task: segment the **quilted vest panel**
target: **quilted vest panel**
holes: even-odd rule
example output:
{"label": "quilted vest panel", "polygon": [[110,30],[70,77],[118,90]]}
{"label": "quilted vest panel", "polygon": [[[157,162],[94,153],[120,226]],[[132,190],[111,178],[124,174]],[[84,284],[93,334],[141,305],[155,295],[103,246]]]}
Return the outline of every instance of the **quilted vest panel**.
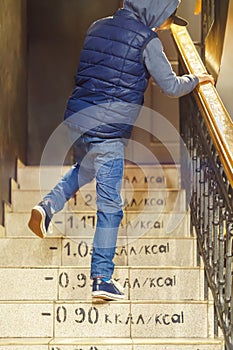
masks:
{"label": "quilted vest panel", "polygon": [[[76,85],[72,95],[68,102],[65,115],[65,119],[75,114],[72,121],[66,120],[76,127],[89,134],[101,137],[129,137],[134,122],[140,109],[135,107],[130,108],[131,104],[142,106],[144,99],[144,95],[148,82],[149,75],[142,61],[142,52],[147,43],[153,38],[157,36],[153,31],[137,19],[134,14],[126,10],[122,9],[117,11],[113,17],[104,18],[96,22],[90,27],[85,40],[76,77]],[[89,107],[101,105],[106,106],[104,114],[102,107],[100,114],[95,107],[95,113],[80,112]],[[101,124],[95,125],[95,122],[91,123],[90,117]]]}

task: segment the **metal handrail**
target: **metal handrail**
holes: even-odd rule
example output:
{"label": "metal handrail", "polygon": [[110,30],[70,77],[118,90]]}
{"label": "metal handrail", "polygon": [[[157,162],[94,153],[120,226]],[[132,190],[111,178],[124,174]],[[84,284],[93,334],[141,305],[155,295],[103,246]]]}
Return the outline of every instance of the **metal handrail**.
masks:
{"label": "metal handrail", "polygon": [[[233,187],[233,123],[220,98],[214,86],[208,84],[199,86],[194,93],[197,102],[207,126],[212,139],[217,150],[231,186]],[[206,72],[206,69],[196,49],[186,28],[175,26],[177,25],[172,25],[172,33],[181,58],[182,63],[188,73],[195,74]]]}
{"label": "metal handrail", "polygon": [[[210,83],[198,87],[194,93],[181,98],[180,103],[181,135],[189,152],[190,159],[182,160],[183,165],[181,169],[183,185],[187,188],[187,181],[191,188],[190,210],[191,214],[191,228],[196,232],[199,251],[204,263],[205,269],[206,281],[213,294],[215,307],[215,333],[218,334],[218,326],[222,329],[225,340],[226,350],[233,350],[233,317],[232,274],[233,256],[232,252],[233,244],[233,124],[215,88]],[[172,25],[172,31],[179,53],[181,64],[180,69],[182,73],[186,72],[199,74],[207,71],[206,70],[186,29]]]}

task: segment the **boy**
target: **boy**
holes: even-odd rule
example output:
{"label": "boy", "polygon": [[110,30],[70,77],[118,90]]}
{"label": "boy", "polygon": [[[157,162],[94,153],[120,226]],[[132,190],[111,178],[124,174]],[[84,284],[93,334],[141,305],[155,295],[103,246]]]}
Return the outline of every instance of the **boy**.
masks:
{"label": "boy", "polygon": [[124,143],[130,136],[133,124],[139,113],[143,100],[149,77],[153,78],[159,87],[168,95],[178,97],[190,93],[199,83],[208,82],[214,83],[212,77],[206,74],[198,76],[188,75],[177,77],[166,57],[156,31],[169,29],[171,24],[186,25],[186,21],[176,16],[175,13],[179,4],[180,0],[125,0],[123,8],[118,10],[113,16],[96,21],[88,30],[84,45],[76,78],[76,84],[72,95],[68,101],[65,116],[65,121],[75,142],[77,151],[76,163],[51,192],[47,194],[39,204],[32,209],[29,227],[38,237],[45,237],[52,216],[63,208],[64,204],[85,184],[96,178],[97,225],[93,243],[93,251],[91,265],[91,278],[93,279],[92,296],[98,298],[110,300],[118,300],[124,297],[123,290],[112,279],[114,268],[113,257],[114,259],[118,229],[123,216],[120,192],[124,165]]}

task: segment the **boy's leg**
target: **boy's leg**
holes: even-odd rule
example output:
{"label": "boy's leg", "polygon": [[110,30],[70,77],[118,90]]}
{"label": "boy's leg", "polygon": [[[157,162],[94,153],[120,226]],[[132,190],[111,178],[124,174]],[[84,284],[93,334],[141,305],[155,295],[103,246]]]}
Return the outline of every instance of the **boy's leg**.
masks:
{"label": "boy's leg", "polygon": [[87,152],[88,148],[83,141],[83,136],[78,140],[79,148],[79,158],[77,163],[68,171],[54,188],[45,196],[41,202],[32,209],[31,216],[28,224],[30,229],[37,235],[42,238],[45,237],[48,230],[49,224],[52,218],[53,214],[63,209],[66,202],[77,192],[79,188],[88,183],[92,181],[95,175],[94,169],[85,169],[85,166],[82,165],[82,159],[84,159]]}
{"label": "boy's leg", "polygon": [[87,170],[83,168],[80,164],[76,163],[62,178],[56,186],[43,198],[43,202],[51,204],[52,213],[56,213],[63,209],[64,206],[67,201],[74,196],[75,193],[83,186],[93,180],[95,176],[94,171]]}
{"label": "boy's leg", "polygon": [[98,154],[95,159],[96,175],[97,212],[97,225],[93,245],[93,250],[91,266],[91,279],[102,276],[108,279],[111,279],[114,269],[113,259],[115,254],[116,244],[119,226],[123,216],[122,206],[121,189],[124,166],[124,146],[121,140],[106,140],[98,145]]}

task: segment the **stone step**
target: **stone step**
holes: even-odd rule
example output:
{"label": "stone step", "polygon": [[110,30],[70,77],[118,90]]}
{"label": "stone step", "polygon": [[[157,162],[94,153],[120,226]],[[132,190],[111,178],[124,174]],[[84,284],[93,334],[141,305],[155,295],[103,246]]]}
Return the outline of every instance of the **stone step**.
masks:
{"label": "stone step", "polygon": [[6,231],[5,226],[4,228],[1,224],[0,226],[0,238],[5,236],[6,235]]}
{"label": "stone step", "polygon": [[[185,198],[185,190],[175,189],[138,190],[139,189],[134,190],[128,189],[130,190],[122,190],[123,209],[128,212],[133,212],[138,211],[141,213],[150,211],[158,213],[176,212],[180,212],[185,211],[186,207]],[[96,210],[96,191],[91,191],[81,190],[76,193],[75,197],[71,199],[68,203],[68,210],[76,211],[83,210]]]}
{"label": "stone step", "polygon": [[[196,267],[196,258],[197,254],[196,247],[196,239],[192,238],[182,238],[178,237],[174,239],[166,238],[139,238],[130,237],[128,240],[127,254],[128,258],[128,266],[180,266],[187,267],[191,266]],[[118,252],[117,251],[118,256],[124,255],[124,249],[119,247]]]}
{"label": "stone step", "polygon": [[[137,211],[144,212],[153,211],[151,212],[161,213],[182,212],[186,210],[185,195],[185,190],[171,189],[170,190],[164,189],[156,190],[122,190],[123,209],[126,211],[133,212]],[[45,193],[37,190],[12,190],[12,208],[14,212],[25,212],[30,211],[33,206],[40,202]],[[82,189],[66,204],[65,211],[96,211],[96,195],[95,191],[89,191]]]}
{"label": "stone step", "polygon": [[205,338],[214,338],[213,329],[214,318],[213,315],[213,305],[203,302],[190,301],[186,302],[169,301],[163,302],[159,301],[147,302],[143,301],[133,302],[92,303],[92,302],[67,302],[50,302],[45,303],[33,302],[29,303],[11,302],[0,303],[0,313],[1,337],[28,337],[32,338],[45,337],[71,338],[75,335],[86,338],[90,336],[104,338],[130,338],[162,338],[166,337],[175,338],[187,338],[194,337]]}
{"label": "stone step", "polygon": [[[167,338],[162,340],[160,339],[137,339],[133,340],[133,350],[223,350],[224,346],[223,341],[215,339],[207,339],[209,340],[197,338],[183,339],[171,339]],[[64,349],[61,348],[60,350],[72,350],[68,348]]]}
{"label": "stone step", "polygon": [[[155,165],[151,166],[143,165],[140,167],[126,165],[125,168],[123,184],[123,188],[165,188],[180,188],[180,166],[164,165]],[[30,190],[39,189],[48,191],[53,187],[70,168],[69,166],[60,167],[54,166],[41,167],[35,166],[18,167],[17,181],[21,189],[26,189]],[[87,186],[88,189],[95,189],[95,181]]]}
{"label": "stone step", "polygon": [[[92,247],[92,238],[84,237],[71,238],[73,239],[45,238],[47,239],[31,238],[1,238],[0,243],[0,253],[1,259],[0,266],[5,267],[21,267],[62,266],[90,266]],[[174,239],[168,238],[157,238],[149,237],[145,238],[131,237],[118,237],[115,261],[116,266],[171,266],[196,267],[196,239],[192,238],[178,238]]]}
{"label": "stone step", "polygon": [[123,338],[102,339],[98,338],[92,338],[74,338],[70,339],[56,338],[52,339],[44,338],[46,339],[41,338],[37,339],[33,338],[4,338],[0,339],[0,350],[223,350],[223,342],[220,340],[200,338],[191,338],[183,339],[185,338],[176,339],[172,338],[168,339],[149,339],[143,338],[139,339]]}
{"label": "stone step", "polygon": [[[125,212],[118,235],[127,235],[131,236],[136,234],[140,237],[145,236],[152,236],[156,237],[160,236],[173,237],[177,236],[182,237],[190,237],[190,232],[189,213],[167,213],[163,214],[149,213]],[[93,237],[95,230],[97,218],[95,212],[67,212],[63,211],[55,215],[52,221],[53,225],[52,226],[53,232],[51,236],[88,236]],[[5,224],[7,237],[32,237],[32,233],[28,227],[28,224],[30,213],[20,212],[21,213],[9,212],[5,214]]]}
{"label": "stone step", "polygon": [[23,338],[19,337],[21,338],[0,338],[0,350],[47,350],[49,349],[49,345],[53,340],[54,339],[44,338]]}
{"label": "stone step", "polygon": [[[91,288],[92,282],[89,277],[90,273],[90,269],[86,267],[81,268],[71,267],[65,268],[0,268],[0,301],[47,301],[60,300],[64,301],[69,300],[91,300]],[[146,267],[124,268],[115,268],[114,279],[121,283],[125,290],[126,300],[204,300],[204,273],[202,269],[196,268],[176,268],[172,267],[166,268],[158,267],[156,268]]]}
{"label": "stone step", "polygon": [[42,266],[57,266],[61,265],[61,240],[57,239],[46,239],[42,240],[35,238],[2,238],[0,241],[0,254],[2,258],[0,264],[1,266],[8,267],[19,267]]}
{"label": "stone step", "polygon": [[78,338],[80,339],[73,339],[65,341],[66,340],[61,339],[57,339],[53,340],[50,344],[50,350],[85,350],[133,350],[133,343],[131,339],[129,338],[122,338],[118,339],[116,338],[108,339],[90,338],[85,339]]}

